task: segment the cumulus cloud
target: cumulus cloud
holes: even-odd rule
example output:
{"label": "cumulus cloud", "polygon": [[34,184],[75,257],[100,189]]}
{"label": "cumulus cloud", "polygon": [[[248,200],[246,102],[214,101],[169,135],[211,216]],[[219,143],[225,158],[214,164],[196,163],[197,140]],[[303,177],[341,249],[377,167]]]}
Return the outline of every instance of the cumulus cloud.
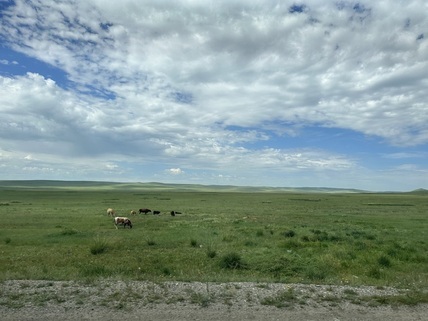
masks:
{"label": "cumulus cloud", "polygon": [[[26,47],[14,45],[18,49],[65,70],[82,90],[94,88],[100,93],[122,98],[130,114],[152,114],[150,118],[159,123],[177,122],[171,118],[182,120],[197,118],[199,123],[210,125],[214,123],[246,127],[259,125],[272,120],[318,123],[328,126],[347,128],[382,137],[396,144],[420,144],[428,141],[423,122],[428,118],[427,110],[418,105],[424,93],[414,85],[425,81],[427,43],[416,41],[420,31],[427,26],[415,2],[394,5],[402,14],[390,16],[391,8],[383,2],[369,5],[347,2],[321,4],[312,0],[303,6],[238,2],[231,4],[219,1],[215,7],[181,2],[167,5],[149,1],[139,7],[132,0],[119,3],[81,2],[60,3],[45,1],[29,7],[21,3],[7,16],[9,24],[4,24],[3,29],[10,32],[9,39],[18,38]],[[48,29],[36,27],[42,21],[52,27]],[[194,108],[185,102],[196,103],[198,110],[188,110]],[[13,25],[21,25],[19,35]],[[417,118],[412,117],[416,111],[421,115]],[[384,126],[376,126],[381,121]]]}
{"label": "cumulus cloud", "polygon": [[[298,137],[307,126],[355,131],[367,136],[376,137],[393,146],[416,146],[428,144],[428,110],[426,100],[428,42],[425,35],[428,25],[426,14],[428,3],[416,0],[401,2],[386,1],[367,2],[307,0],[301,3],[254,1],[218,1],[208,4],[189,1],[164,2],[155,0],[110,2],[100,1],[38,1],[28,2],[18,0],[3,10],[0,25],[0,36],[9,48],[64,71],[69,82],[65,84],[35,71],[12,77],[0,75],[0,141],[4,149],[13,149],[12,154],[31,153],[37,160],[57,163],[51,156],[116,160],[120,169],[159,162],[170,168],[167,173],[177,175],[193,170],[218,170],[224,168],[251,170],[273,168],[279,171],[347,171],[358,168],[358,159],[346,153],[320,149],[315,146],[274,146],[272,139],[287,141]],[[11,59],[0,58],[1,65],[12,64]]]}

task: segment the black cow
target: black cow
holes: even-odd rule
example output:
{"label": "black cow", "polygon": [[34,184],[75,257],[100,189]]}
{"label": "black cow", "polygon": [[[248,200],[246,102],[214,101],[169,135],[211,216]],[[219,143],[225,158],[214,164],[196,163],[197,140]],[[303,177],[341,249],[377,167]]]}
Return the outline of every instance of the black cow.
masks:
{"label": "black cow", "polygon": [[143,209],[139,209],[139,214],[143,213],[146,214],[153,211],[149,210],[151,209],[145,208],[141,208]]}
{"label": "black cow", "polygon": [[171,216],[175,216],[177,214],[181,214],[181,212],[173,211],[170,212]]}
{"label": "black cow", "polygon": [[153,213],[153,215],[159,215],[161,212],[157,210],[154,210]]}

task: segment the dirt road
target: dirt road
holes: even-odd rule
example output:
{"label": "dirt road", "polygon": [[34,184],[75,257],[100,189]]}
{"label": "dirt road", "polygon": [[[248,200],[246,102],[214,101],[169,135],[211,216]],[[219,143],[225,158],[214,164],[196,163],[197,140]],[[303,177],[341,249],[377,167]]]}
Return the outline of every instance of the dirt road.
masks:
{"label": "dirt road", "polygon": [[42,308],[0,309],[2,321],[59,321],[91,320],[95,321],[126,320],[162,321],[169,320],[180,321],[199,320],[209,321],[244,320],[262,320],[267,321],[271,320],[316,321],[358,321],[362,320],[375,321],[405,321],[428,320],[428,306],[422,306],[410,308],[406,307],[394,308],[361,308],[349,307],[319,308],[310,307],[295,309],[281,309],[273,307],[256,307],[238,308],[222,306],[199,307],[191,306],[177,308],[173,305],[156,305],[158,306],[140,308],[130,311],[115,311],[108,308],[84,308],[67,310],[54,307]]}
{"label": "dirt road", "polygon": [[428,305],[422,304],[414,306],[385,304],[386,298],[405,294],[404,290],[384,288],[290,284],[228,283],[224,284],[167,282],[163,283],[110,281],[86,284],[74,282],[32,281],[7,281],[0,284],[0,321],[58,321],[85,320],[104,321],[115,320],[176,321],[193,320],[216,321],[241,320],[346,321],[366,320],[375,321],[405,321],[428,320]]}

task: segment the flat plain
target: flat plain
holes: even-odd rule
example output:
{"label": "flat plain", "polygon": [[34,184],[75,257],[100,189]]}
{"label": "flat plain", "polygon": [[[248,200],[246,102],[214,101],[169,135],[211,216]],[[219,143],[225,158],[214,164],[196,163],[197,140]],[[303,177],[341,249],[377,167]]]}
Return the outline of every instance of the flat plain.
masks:
{"label": "flat plain", "polygon": [[[398,304],[411,305],[428,303],[428,195],[423,191],[411,193],[340,193],[264,190],[250,190],[235,188],[196,188],[152,184],[58,183],[53,186],[36,182],[29,185],[2,185],[0,189],[0,279],[2,283],[20,280],[44,280],[48,282],[82,282],[87,285],[102,282],[153,282],[160,285],[169,282],[198,282],[204,284],[236,284],[250,282],[262,288],[268,284],[288,284],[353,287],[370,286],[379,290],[398,289],[398,295],[372,296],[371,303],[391,305]],[[118,216],[129,216],[133,223],[133,229],[114,226],[112,217],[107,217],[106,208],[114,208]],[[280,306],[285,302],[296,299],[295,295],[284,292],[272,299],[265,299],[263,305]],[[17,300],[10,300],[14,294],[2,292],[1,306],[12,309]],[[130,211],[145,208],[161,211],[160,215],[144,214],[130,215]],[[195,297],[199,305],[209,303],[208,297]],[[351,298],[355,291],[350,288],[344,294]],[[169,215],[171,211],[182,212],[174,216]]]}

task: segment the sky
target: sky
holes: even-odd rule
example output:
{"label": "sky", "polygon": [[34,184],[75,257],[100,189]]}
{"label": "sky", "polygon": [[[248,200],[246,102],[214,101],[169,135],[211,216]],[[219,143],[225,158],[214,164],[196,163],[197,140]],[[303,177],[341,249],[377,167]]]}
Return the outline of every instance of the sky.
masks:
{"label": "sky", "polygon": [[332,1],[218,0],[214,1],[178,0],[111,0],[44,0],[22,1],[0,0],[0,180],[35,179],[183,183],[248,186],[353,188],[374,191],[407,191],[428,187],[428,3],[424,0]]}

